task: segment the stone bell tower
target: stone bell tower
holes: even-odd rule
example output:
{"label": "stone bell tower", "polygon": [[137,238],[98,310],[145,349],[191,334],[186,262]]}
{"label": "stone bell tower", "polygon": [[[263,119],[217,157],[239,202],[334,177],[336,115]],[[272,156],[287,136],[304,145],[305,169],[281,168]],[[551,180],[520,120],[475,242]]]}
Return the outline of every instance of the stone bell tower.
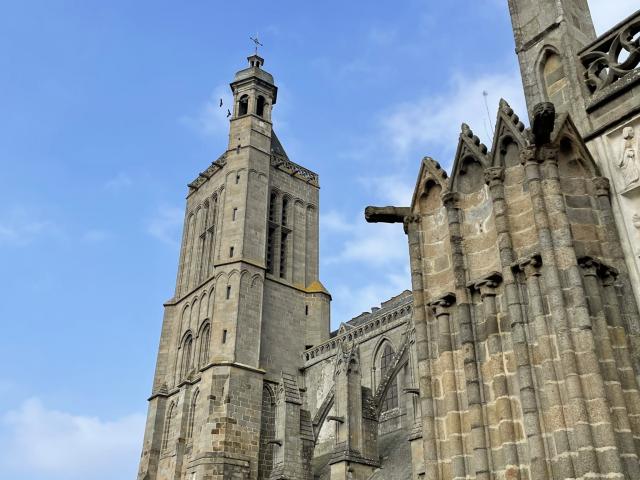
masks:
{"label": "stone bell tower", "polygon": [[234,97],[227,150],[189,185],[185,221],[175,295],[166,305],[138,478],[151,480],[212,479],[269,479],[274,459],[276,423],[276,390],[286,376],[294,386],[302,363],[300,351],[329,339],[329,295],[318,279],[318,219],[319,192],[318,175],[291,161],[274,133],[271,113],[278,96],[273,76],[261,68],[265,62],[258,54],[248,57],[249,67],[239,71],[230,85]]}
{"label": "stone bell tower", "polygon": [[527,105],[530,115],[534,105],[546,101],[553,102],[559,112],[571,113],[572,118],[582,133],[586,133],[585,93],[581,82],[582,68],[577,54],[586,45],[592,42],[596,36],[587,0],[508,0],[515,40]]}

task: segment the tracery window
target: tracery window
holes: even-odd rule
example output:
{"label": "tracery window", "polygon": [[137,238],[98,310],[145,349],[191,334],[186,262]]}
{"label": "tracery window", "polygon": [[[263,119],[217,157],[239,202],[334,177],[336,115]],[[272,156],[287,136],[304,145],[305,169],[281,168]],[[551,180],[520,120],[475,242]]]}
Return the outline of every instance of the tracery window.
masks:
{"label": "tracery window", "polygon": [[207,323],[203,328],[200,334],[200,339],[199,358],[198,365],[201,367],[205,366],[208,362],[209,356],[210,333],[211,333],[210,325]]}
{"label": "tracery window", "polygon": [[172,402],[168,410],[165,418],[163,435],[162,440],[161,447],[163,451],[167,450],[171,433],[172,425],[172,421],[175,414],[175,403]]}
{"label": "tracery window", "polygon": [[190,407],[188,420],[187,427],[187,440],[191,439],[193,435],[194,424],[198,399],[199,395],[199,390],[196,390],[193,396]]}
{"label": "tracery window", "polygon": [[[382,412],[384,412],[398,407],[398,397],[397,376],[395,376],[391,381],[382,405]],[[381,378],[382,380],[391,367],[393,362],[394,354],[393,348],[387,343],[383,348],[382,355],[380,361]]]}
{"label": "tracery window", "polygon": [[193,363],[192,355],[193,345],[193,338],[191,334],[188,334],[183,341],[182,350],[181,364],[180,369],[180,379],[185,379],[190,371],[191,371]]}

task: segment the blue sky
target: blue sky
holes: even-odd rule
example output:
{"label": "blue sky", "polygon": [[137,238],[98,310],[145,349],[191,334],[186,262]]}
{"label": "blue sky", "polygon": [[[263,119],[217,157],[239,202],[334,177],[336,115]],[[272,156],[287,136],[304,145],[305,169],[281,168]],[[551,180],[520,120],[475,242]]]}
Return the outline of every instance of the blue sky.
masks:
{"label": "blue sky", "polygon": [[[321,278],[334,297],[332,312],[334,326],[409,287],[406,242],[400,226],[364,224],[363,209],[368,204],[407,204],[422,155],[429,155],[449,166],[461,121],[466,121],[485,142],[490,128],[481,91],[488,91],[492,122],[500,95],[505,97],[521,115],[525,113],[506,0],[338,2],[90,1],[0,1],[0,261],[3,273],[0,284],[5,299],[0,305],[0,476],[21,480],[126,479],[135,475],[162,317],[162,303],[173,294],[186,185],[225,149],[228,124],[216,100],[229,97],[228,84],[252,50],[248,37],[257,31],[265,46],[261,52],[280,89],[274,116],[275,128],[291,159],[321,174]],[[599,33],[635,9],[634,0],[590,1]]]}

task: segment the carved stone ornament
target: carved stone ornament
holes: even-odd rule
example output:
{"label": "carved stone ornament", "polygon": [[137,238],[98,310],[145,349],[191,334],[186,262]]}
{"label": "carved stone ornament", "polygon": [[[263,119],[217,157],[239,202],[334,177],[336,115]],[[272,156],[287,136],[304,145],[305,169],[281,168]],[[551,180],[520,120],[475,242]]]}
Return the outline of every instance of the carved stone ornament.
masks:
{"label": "carved stone ornament", "polygon": [[623,130],[623,136],[624,144],[622,153],[616,163],[620,185],[623,193],[640,185],[640,162],[638,158],[638,154],[637,141],[633,127],[625,127]]}
{"label": "carved stone ornament", "polygon": [[632,223],[635,228],[639,230],[640,230],[640,214],[637,214],[637,213],[633,215],[632,219]]}

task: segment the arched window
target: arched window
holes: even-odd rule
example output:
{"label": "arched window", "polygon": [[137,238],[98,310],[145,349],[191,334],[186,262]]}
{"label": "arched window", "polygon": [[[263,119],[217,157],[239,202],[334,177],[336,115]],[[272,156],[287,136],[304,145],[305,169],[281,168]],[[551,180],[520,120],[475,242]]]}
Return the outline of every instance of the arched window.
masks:
{"label": "arched window", "polygon": [[182,352],[180,374],[180,379],[185,379],[190,371],[191,371],[193,362],[192,361],[193,339],[191,334],[187,334],[183,341],[182,348],[181,347]]}
{"label": "arched window", "polygon": [[265,116],[264,115],[265,103],[266,105],[265,98],[261,95],[257,97],[256,108],[256,114],[261,117]]}
{"label": "arched window", "polygon": [[201,367],[205,366],[208,362],[209,358],[210,331],[210,325],[207,323],[202,329],[200,334],[199,357],[198,365]]}
{"label": "arched window", "polygon": [[175,414],[175,404],[173,401],[168,408],[165,418],[163,434],[161,446],[162,450],[167,450],[169,442],[170,437],[172,433],[172,421]]}
{"label": "arched window", "polygon": [[542,66],[542,73],[546,97],[550,101],[559,106],[569,100],[568,95],[568,81],[560,55],[554,52],[549,51],[543,61]]}
{"label": "arched window", "polygon": [[[390,383],[386,396],[383,402],[381,411],[384,412],[398,407],[398,396],[397,377],[394,377]],[[391,367],[393,362],[394,354],[393,348],[387,343],[383,348],[382,355],[380,360],[381,380]]]}
{"label": "arched window", "polygon": [[246,115],[248,112],[248,103],[249,99],[248,95],[242,95],[239,100],[238,110],[238,114],[239,116]]}
{"label": "arched window", "polygon": [[198,399],[199,395],[199,390],[196,390],[193,395],[189,411],[189,414],[187,426],[187,440],[190,440],[192,438],[193,434],[194,425]]}
{"label": "arched window", "polygon": [[289,197],[285,196],[282,201],[282,225],[286,227],[288,220],[288,215]]}

